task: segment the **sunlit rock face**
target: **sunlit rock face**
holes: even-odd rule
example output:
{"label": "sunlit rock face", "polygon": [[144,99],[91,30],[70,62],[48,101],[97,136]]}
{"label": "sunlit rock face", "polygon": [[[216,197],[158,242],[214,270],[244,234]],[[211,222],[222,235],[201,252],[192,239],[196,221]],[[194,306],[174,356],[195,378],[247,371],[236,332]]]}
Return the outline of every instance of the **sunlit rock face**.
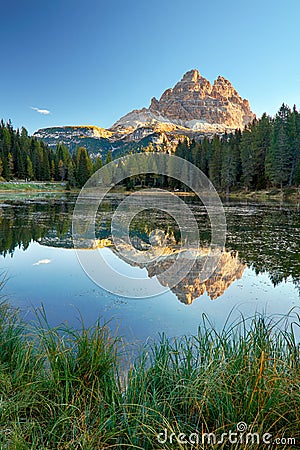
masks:
{"label": "sunlit rock face", "polygon": [[158,100],[154,97],[151,101],[150,107],[139,110],[135,110],[118,120],[110,130],[114,132],[132,133],[134,129],[144,127],[148,124],[155,128],[159,122],[161,130],[169,131],[171,124],[173,127],[173,131],[183,131],[184,128],[195,132],[199,131],[210,132],[242,128],[255,118],[255,116],[250,109],[249,102],[241,97],[228,80],[221,76],[219,76],[212,85],[208,80],[201,76],[196,69],[187,72],[177,84],[172,88],[167,89]]}

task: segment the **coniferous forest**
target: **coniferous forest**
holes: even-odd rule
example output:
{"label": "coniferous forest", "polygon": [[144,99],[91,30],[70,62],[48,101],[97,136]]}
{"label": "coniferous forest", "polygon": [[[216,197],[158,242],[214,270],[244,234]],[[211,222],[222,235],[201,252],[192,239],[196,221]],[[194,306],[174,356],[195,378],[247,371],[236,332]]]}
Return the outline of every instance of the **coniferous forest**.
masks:
{"label": "coniferous forest", "polygon": [[83,186],[94,171],[101,167],[101,161],[98,157],[92,162],[90,157],[86,149],[82,147],[77,148],[76,152],[72,156],[66,146],[62,144],[58,144],[55,150],[54,150],[42,141],[28,135],[26,129],[14,130],[10,121],[6,124],[1,120],[0,129],[0,174],[1,178],[7,181],[15,179],[42,181],[67,181],[71,187],[78,186]]}
{"label": "coniferous forest", "polygon": [[[185,158],[201,169],[210,179],[218,191],[228,192],[236,190],[258,190],[274,187],[298,186],[300,182],[300,114],[295,107],[291,109],[283,104],[274,118],[264,114],[260,119],[256,119],[242,130],[237,130],[233,133],[220,136],[216,135],[211,139],[205,138],[200,142],[185,140],[179,141],[175,151],[175,155]],[[65,145],[59,143],[55,150],[34,137],[30,137],[25,129],[14,130],[10,121],[6,124],[1,120],[0,129],[0,178],[7,181],[14,179],[45,181],[67,181],[71,187],[82,187],[90,176],[105,163],[111,161],[111,154],[109,151],[106,158],[103,162],[100,157],[92,158],[84,147],[79,147],[72,156]],[[128,188],[133,188],[141,181],[136,178],[125,183]],[[155,180],[156,185],[168,186],[168,180],[164,179]],[[152,144],[143,151],[156,148]],[[177,182],[171,182],[171,187],[175,187]]]}
{"label": "coniferous forest", "polygon": [[217,190],[228,192],[235,189],[258,190],[273,186],[282,188],[288,186],[296,186],[300,184],[300,114],[295,107],[291,110],[288,106],[283,104],[274,119],[264,114],[260,119],[256,119],[242,131],[238,130],[232,134],[226,134],[221,137],[216,136],[210,141],[206,138],[200,143],[193,141],[189,143],[185,141],[178,144],[175,154],[188,160],[200,168],[210,179]]}

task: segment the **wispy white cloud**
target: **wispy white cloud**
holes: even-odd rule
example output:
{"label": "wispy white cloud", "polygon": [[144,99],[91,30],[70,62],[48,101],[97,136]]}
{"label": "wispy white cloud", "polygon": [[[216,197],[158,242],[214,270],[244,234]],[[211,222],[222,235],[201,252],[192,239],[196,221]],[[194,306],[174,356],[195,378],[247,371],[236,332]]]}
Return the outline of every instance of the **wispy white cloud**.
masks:
{"label": "wispy white cloud", "polygon": [[42,259],[44,260],[39,260],[39,261],[33,264],[33,266],[37,266],[43,264],[48,264],[52,261],[49,259]]}
{"label": "wispy white cloud", "polygon": [[32,109],[40,114],[45,115],[51,114],[50,113],[50,111],[46,109],[42,109],[34,107],[31,107],[31,109]]}

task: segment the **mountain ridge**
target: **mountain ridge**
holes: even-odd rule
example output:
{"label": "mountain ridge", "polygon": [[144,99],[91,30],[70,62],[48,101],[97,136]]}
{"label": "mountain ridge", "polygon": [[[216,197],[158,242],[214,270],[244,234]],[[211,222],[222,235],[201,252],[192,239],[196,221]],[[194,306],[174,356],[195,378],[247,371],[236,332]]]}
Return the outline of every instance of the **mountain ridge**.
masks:
{"label": "mountain ridge", "polygon": [[201,140],[205,136],[210,137],[215,134],[221,134],[243,128],[256,117],[251,110],[248,100],[241,97],[228,79],[220,76],[212,83],[201,75],[197,69],[192,69],[184,74],[182,78],[174,87],[166,89],[159,99],[153,97],[148,108],[136,109],[123,116],[107,129],[94,126],[78,126],[52,127],[41,129],[34,133],[37,138],[42,139],[51,146],[55,146],[60,142],[64,143],[70,150],[79,145],[86,146],[91,154],[103,154],[109,150],[121,153],[127,151],[127,147],[131,144],[133,149],[143,146],[143,140],[151,142],[154,146],[159,147],[163,144],[168,147],[175,147],[179,140],[186,137],[190,139]]}

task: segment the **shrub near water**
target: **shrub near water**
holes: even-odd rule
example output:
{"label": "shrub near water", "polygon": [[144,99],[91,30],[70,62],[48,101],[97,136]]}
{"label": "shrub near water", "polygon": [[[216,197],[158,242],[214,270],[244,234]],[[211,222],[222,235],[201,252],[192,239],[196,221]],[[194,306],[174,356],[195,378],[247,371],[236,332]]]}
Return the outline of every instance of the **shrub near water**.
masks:
{"label": "shrub near water", "polygon": [[[120,372],[123,368],[119,358],[120,347],[119,340],[112,337],[107,328],[98,322],[93,328],[77,330],[63,326],[50,329],[43,312],[34,328],[22,323],[14,310],[2,303],[0,312],[0,449],[75,449],[138,448],[143,449],[192,448],[187,444],[181,444],[175,440],[160,445],[156,435],[166,429],[168,434],[214,433],[218,436],[231,430],[236,431],[236,424],[242,421],[249,425],[247,431],[272,434],[272,439],[279,437],[294,437],[298,443],[294,448],[300,448],[300,372],[299,351],[292,328],[282,327],[282,331],[271,321],[259,316],[223,331],[219,334],[204,319],[197,336],[169,340],[162,334],[160,341],[144,348],[136,362],[132,365],[125,378],[121,380]],[[250,446],[231,444],[229,448],[271,448],[261,443]],[[228,443],[216,445],[200,444],[197,448],[228,448]],[[293,448],[286,444],[279,448]],[[294,327],[300,325],[298,317]]]}
{"label": "shrub near water", "polygon": [[16,313],[12,313],[13,320],[4,305],[1,310],[1,364],[0,368],[2,402],[1,407],[1,425],[0,436],[1,448],[24,449],[30,448],[34,449],[79,448],[99,448],[99,443],[115,439],[115,433],[111,437],[111,432],[114,428],[114,415],[120,396],[120,390],[117,384],[116,357],[117,341],[110,337],[106,328],[97,323],[93,328],[79,331],[63,326],[51,329],[45,321],[39,320],[39,325],[29,333],[25,326],[16,320]]}

